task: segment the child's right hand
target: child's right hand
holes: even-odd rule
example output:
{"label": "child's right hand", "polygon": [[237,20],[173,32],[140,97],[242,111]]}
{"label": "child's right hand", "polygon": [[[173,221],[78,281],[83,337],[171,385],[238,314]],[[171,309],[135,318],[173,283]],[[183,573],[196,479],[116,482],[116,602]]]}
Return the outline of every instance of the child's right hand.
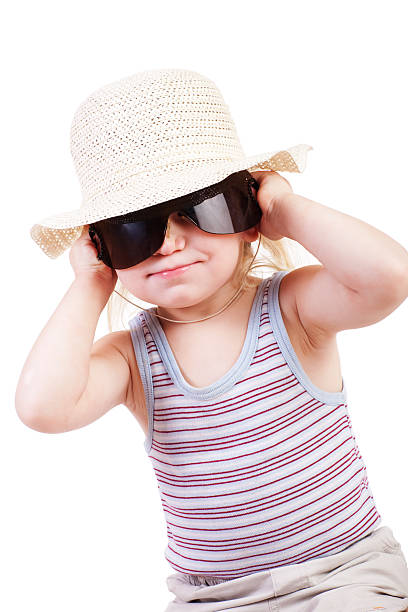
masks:
{"label": "child's right hand", "polygon": [[117,280],[117,275],[116,271],[97,258],[97,248],[90,238],[88,230],[90,225],[84,225],[83,230],[79,238],[73,244],[69,252],[69,259],[76,278],[85,277],[106,285],[111,293],[115,287]]}

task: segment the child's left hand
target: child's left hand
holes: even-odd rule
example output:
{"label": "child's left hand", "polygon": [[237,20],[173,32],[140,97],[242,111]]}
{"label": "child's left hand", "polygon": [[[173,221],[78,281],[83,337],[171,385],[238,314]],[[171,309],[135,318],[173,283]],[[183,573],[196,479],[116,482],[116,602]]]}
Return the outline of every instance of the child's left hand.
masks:
{"label": "child's left hand", "polygon": [[263,214],[261,219],[257,227],[260,233],[272,240],[279,240],[285,236],[274,231],[271,223],[272,215],[272,211],[279,198],[286,193],[294,192],[289,182],[277,172],[272,171],[257,171],[251,173],[260,185],[257,194],[257,200]]}

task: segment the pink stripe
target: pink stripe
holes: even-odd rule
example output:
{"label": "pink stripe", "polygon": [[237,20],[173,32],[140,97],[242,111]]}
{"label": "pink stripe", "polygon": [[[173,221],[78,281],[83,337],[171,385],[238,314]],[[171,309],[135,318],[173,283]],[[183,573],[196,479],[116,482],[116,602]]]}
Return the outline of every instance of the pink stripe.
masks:
{"label": "pink stripe", "polygon": [[[209,560],[192,557],[185,556],[180,553],[173,550],[169,547],[169,548],[179,556],[180,556],[191,561],[209,562],[216,563],[234,562],[244,560],[255,557],[270,555],[270,552],[254,554],[255,555],[248,555],[244,557],[231,557],[227,560],[223,559],[217,560]],[[274,553],[284,553],[291,548],[297,547],[313,538],[309,537],[294,544],[288,547],[275,550],[274,549]],[[345,522],[340,520],[340,522],[332,526],[331,525],[331,530]],[[326,530],[313,536],[314,538],[322,535],[326,533]],[[362,518],[365,518],[374,511],[372,509]],[[290,562],[290,557],[286,560]]]}
{"label": "pink stripe", "polygon": [[[306,393],[303,389],[302,392],[294,396],[289,400],[273,406],[273,408],[269,407],[259,412],[250,414],[250,415],[234,421],[228,421],[221,424],[199,428],[195,428],[194,431],[199,431],[217,428],[221,426],[230,425],[243,422],[262,414],[275,410],[293,401]],[[225,410],[214,415],[209,414],[208,417],[218,416],[238,410],[234,407],[227,410]],[[172,419],[167,418],[165,419],[158,419],[158,421],[172,421],[189,419],[192,417],[176,417]],[[263,402],[267,399],[282,392],[280,391],[268,394],[262,397],[261,401]],[[250,406],[255,402],[249,402],[241,404],[240,408]],[[185,429],[173,429],[171,433],[185,431]],[[287,387],[285,390],[290,389],[298,385],[294,384]],[[157,431],[161,433],[167,433],[161,431],[154,428],[153,431]],[[262,396],[262,392],[257,394]]]}
{"label": "pink stripe", "polygon": [[[290,478],[295,474],[305,470],[311,466],[309,465],[304,470],[300,470],[300,469],[289,475],[283,476],[271,482],[268,482],[258,486],[252,488],[237,492],[230,492],[217,494],[206,496],[202,495],[192,496],[179,496],[168,493],[168,492],[162,493],[166,498],[190,500],[195,499],[210,499],[216,497],[221,499],[232,495],[239,495],[263,488],[269,486],[278,482],[285,479]],[[310,465],[314,465],[320,461],[325,457],[321,457],[321,458]],[[325,470],[319,473],[331,474]],[[364,468],[359,468],[361,469],[357,471],[360,471]],[[344,461],[344,458],[341,459]]]}
{"label": "pink stripe", "polygon": [[[249,456],[268,451],[298,436],[300,432],[295,432],[295,433],[277,442],[270,445],[254,451],[245,453],[241,455],[220,459],[216,459],[209,461],[178,464],[178,466],[183,466],[199,464],[206,463],[214,463],[224,461],[232,461],[240,458]],[[327,416],[326,414],[315,421],[302,431],[307,430]],[[154,462],[158,461],[162,464],[165,463],[164,461],[155,457],[151,457]],[[188,452],[183,452],[179,455],[188,454]],[[333,412],[338,408],[336,407],[330,412]],[[196,451],[194,452],[207,452],[205,451]],[[166,454],[172,454],[170,453],[164,453],[160,451],[161,453]],[[346,439],[348,440],[351,439],[351,436]],[[285,429],[284,427],[277,430]],[[347,424],[345,427],[348,428]]]}
{"label": "pink stripe", "polygon": [[[257,537],[258,533],[253,536],[246,536],[229,538],[223,539],[217,537],[217,542],[229,542],[250,541],[252,537]],[[338,504],[344,504],[348,497],[357,497],[359,486],[357,486],[337,501]],[[295,513],[297,513],[308,506],[308,504],[304,504],[283,515],[278,515],[273,517],[273,520]],[[209,540],[203,540],[199,538],[187,538],[179,533],[178,537],[183,541],[191,542],[195,541],[201,543],[209,542]],[[260,523],[255,523],[244,525],[241,528],[245,529],[249,526],[270,522],[272,526],[272,519],[268,518]],[[291,518],[290,526],[295,526],[305,521],[305,517],[295,521]],[[199,527],[195,528],[192,528],[191,531],[219,531],[219,529],[209,529]],[[316,516],[321,512],[329,508],[333,508],[331,502],[329,505],[324,507],[312,516]],[[273,529],[266,533],[278,533],[288,526],[285,526],[278,529]],[[185,527],[171,523],[171,525],[177,527],[185,532]],[[333,493],[333,489],[320,498],[324,497],[328,497]],[[347,484],[347,482],[338,487],[341,488]],[[230,530],[234,528],[227,528],[224,530]]]}
{"label": "pink stripe", "polygon": [[[292,527],[288,528],[284,533],[284,537],[270,536],[268,538],[254,539],[249,538],[240,545],[233,541],[228,545],[219,544],[218,538],[216,543],[209,541],[206,547],[195,545],[189,546],[181,542],[173,535],[173,539],[179,548],[194,550],[225,552],[225,551],[240,550],[262,546],[266,544],[273,544],[278,541],[283,541],[286,539],[291,538],[306,531],[306,528],[314,527],[319,524],[324,522],[339,514],[344,510],[341,506],[340,509],[336,508],[332,508],[321,517],[317,517],[317,515],[313,515],[296,530]],[[356,515],[369,500],[366,499],[351,516]],[[343,508],[347,508],[355,504],[355,500],[353,500]]]}
{"label": "pink stripe", "polygon": [[[235,475],[240,477],[235,479],[225,480],[229,476],[213,476],[212,479],[207,481],[203,480],[199,480],[195,481],[190,484],[183,482],[179,485],[174,483],[177,481],[170,477],[161,478],[160,482],[165,482],[172,486],[180,486],[184,487],[197,486],[205,486],[219,484],[223,486],[229,483],[241,481],[251,478],[257,478],[277,469],[281,469],[298,460],[301,458],[311,455],[311,450],[305,450],[307,452],[299,451],[294,455],[304,452],[300,456],[286,461],[280,465],[269,469],[259,470],[257,475],[244,476],[250,472],[243,472]],[[347,425],[338,431],[325,440],[324,440],[313,449],[313,452],[331,440],[345,429],[347,429]],[[159,478],[160,470],[156,470],[157,477]],[[222,480],[222,482],[217,483],[216,480]],[[286,452],[291,452],[295,449],[292,449]],[[334,451],[330,451],[325,457]],[[274,456],[273,461],[275,462],[276,458]],[[183,476],[178,477],[183,479]],[[191,477],[189,474],[189,481]],[[343,442],[340,444],[344,444],[344,440]]]}
{"label": "pink stripe", "polygon": [[[272,497],[276,502],[288,496],[290,501],[296,497],[289,497],[294,493],[304,489],[303,485],[306,483],[310,491],[319,488],[317,487],[311,488],[311,484],[315,477],[311,477],[311,478],[287,488],[278,496],[274,493],[258,498],[252,502],[256,506],[258,501],[260,506],[265,506]],[[229,509],[237,509],[249,505],[244,502],[231,505],[213,506],[206,506],[206,513],[210,511],[219,512],[225,512]],[[175,511],[182,512],[193,512],[192,516],[194,517],[194,511],[203,511],[203,507],[185,509],[173,505],[169,506],[163,498],[163,506],[165,509],[170,508]],[[336,488],[329,491],[325,494],[318,498],[319,501],[335,492],[350,482],[361,470],[360,467],[350,478],[342,483],[342,485],[337,485]],[[352,468],[354,463],[353,459],[349,459],[343,456],[342,461],[344,462],[349,461],[345,468]],[[330,478],[322,482],[319,487],[326,484],[332,479]],[[335,470],[343,466],[340,463]],[[356,486],[357,489],[361,483],[358,483]],[[299,510],[298,506],[293,512]],[[322,480],[320,477],[317,481]],[[291,513],[290,512],[286,514],[286,516]],[[210,514],[210,519],[213,517]],[[299,508],[305,507],[304,505]]]}
{"label": "pink stripe", "polygon": [[[253,572],[276,567],[280,567],[295,562],[299,563],[305,560],[308,560],[322,554],[329,554],[333,550],[344,544],[344,548],[362,537],[364,533],[369,533],[370,529],[382,516],[375,512],[374,518],[366,520],[363,524],[359,524],[352,529],[341,534],[342,538],[337,537],[326,541],[318,546],[308,549],[307,553],[286,558],[284,562],[272,562],[242,567],[234,573],[216,570],[211,569],[211,575],[222,577],[239,577]],[[179,571],[183,570],[187,573],[197,572],[191,567],[187,567],[177,564],[166,555],[166,558],[172,566]],[[212,560],[210,561],[203,561],[213,564],[216,562]],[[329,546],[329,542],[332,542],[333,546]],[[169,547],[169,550],[175,551]]]}
{"label": "pink stripe", "polygon": [[[191,451],[184,451],[185,447],[179,446],[176,450],[179,455],[198,452],[204,452],[207,450],[216,450],[216,451],[232,448],[236,446],[241,446],[245,444],[249,445],[256,441],[260,440],[266,437],[270,437],[278,432],[286,429],[295,423],[305,418],[315,411],[319,409],[317,406],[315,409],[306,414],[302,414],[297,418],[292,418],[292,421],[278,428],[278,424],[269,427],[270,435],[261,435],[248,442],[243,442],[241,441],[234,444],[230,441],[227,446],[222,446],[219,448],[211,448],[225,443],[223,442],[216,442],[209,444],[201,444],[198,440],[184,441],[183,444],[191,445],[199,443],[199,446],[195,446]],[[331,412],[324,415],[314,422],[306,427],[301,431],[299,431],[285,439],[278,442],[274,445],[280,444],[303,433],[321,420],[330,416]],[[168,451],[160,450],[160,446],[164,447],[169,443],[160,443],[156,442],[154,446],[161,454],[173,454]],[[253,436],[245,436],[239,439],[244,440]],[[339,421],[344,419],[344,414],[336,423]],[[217,427],[222,427],[225,425],[221,424]],[[349,427],[348,423],[346,421],[346,427]],[[267,424],[263,424],[261,427],[267,426]],[[323,432],[327,431],[327,428],[323,430]],[[265,432],[257,432],[261,434]],[[255,415],[262,414],[262,412]],[[260,429],[258,427],[254,429]],[[252,429],[247,431],[253,431]],[[179,451],[183,450],[183,452]]]}

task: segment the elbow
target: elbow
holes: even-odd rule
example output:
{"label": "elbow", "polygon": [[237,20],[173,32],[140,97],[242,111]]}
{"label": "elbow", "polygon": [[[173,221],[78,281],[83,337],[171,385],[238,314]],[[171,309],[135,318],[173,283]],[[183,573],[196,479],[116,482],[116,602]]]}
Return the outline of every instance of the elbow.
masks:
{"label": "elbow", "polygon": [[18,417],[22,423],[31,429],[42,432],[44,431],[38,411],[30,409],[26,406],[22,407],[21,405],[16,402],[15,405],[16,412]]}
{"label": "elbow", "polygon": [[[32,387],[24,383],[24,381],[20,381],[17,386],[14,399],[15,409],[18,417],[22,423],[31,429],[43,433],[60,433],[64,431],[66,416],[64,416],[70,412],[64,409],[60,402],[49,403],[39,400],[39,396]],[[58,404],[58,410],[55,409]]]}
{"label": "elbow", "polygon": [[31,429],[41,433],[62,433],[68,430],[63,428],[58,424],[54,422],[42,420],[38,418],[31,416],[22,416],[18,411],[17,413],[22,423]]}
{"label": "elbow", "polygon": [[17,415],[22,423],[31,429],[43,433],[60,433],[65,430],[61,428],[61,424],[54,419],[47,418],[41,410],[21,405],[16,402],[15,407]]}
{"label": "elbow", "polygon": [[362,287],[354,290],[362,296],[365,296],[369,304],[375,303],[380,304],[391,311],[398,307],[408,296],[408,267],[400,266],[389,267],[380,274],[374,279],[372,279]]}
{"label": "elbow", "polygon": [[32,429],[37,429],[39,410],[32,404],[34,403],[28,401],[28,397],[32,397],[33,393],[26,393],[23,385],[20,380],[15,392],[14,402],[15,408],[17,415],[22,423]]}
{"label": "elbow", "polygon": [[17,415],[22,423],[28,427],[37,431],[41,431],[39,424],[38,418],[36,417],[32,411],[25,410],[21,408],[16,406],[16,411]]}
{"label": "elbow", "polygon": [[399,304],[403,302],[408,296],[408,263],[407,265],[399,267],[389,274],[389,282],[388,293],[391,299],[395,300]]}

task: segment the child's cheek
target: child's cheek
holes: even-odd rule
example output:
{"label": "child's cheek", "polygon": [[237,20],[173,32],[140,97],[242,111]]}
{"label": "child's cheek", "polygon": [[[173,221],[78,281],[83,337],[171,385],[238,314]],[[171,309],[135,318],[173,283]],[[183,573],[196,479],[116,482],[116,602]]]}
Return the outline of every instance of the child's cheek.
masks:
{"label": "child's cheek", "polygon": [[140,272],[141,271],[134,269],[138,266],[133,266],[135,267],[120,270],[116,270],[118,278],[122,285],[135,296],[139,296],[140,294],[140,299],[143,299],[142,295],[144,292],[144,284],[143,277]]}

